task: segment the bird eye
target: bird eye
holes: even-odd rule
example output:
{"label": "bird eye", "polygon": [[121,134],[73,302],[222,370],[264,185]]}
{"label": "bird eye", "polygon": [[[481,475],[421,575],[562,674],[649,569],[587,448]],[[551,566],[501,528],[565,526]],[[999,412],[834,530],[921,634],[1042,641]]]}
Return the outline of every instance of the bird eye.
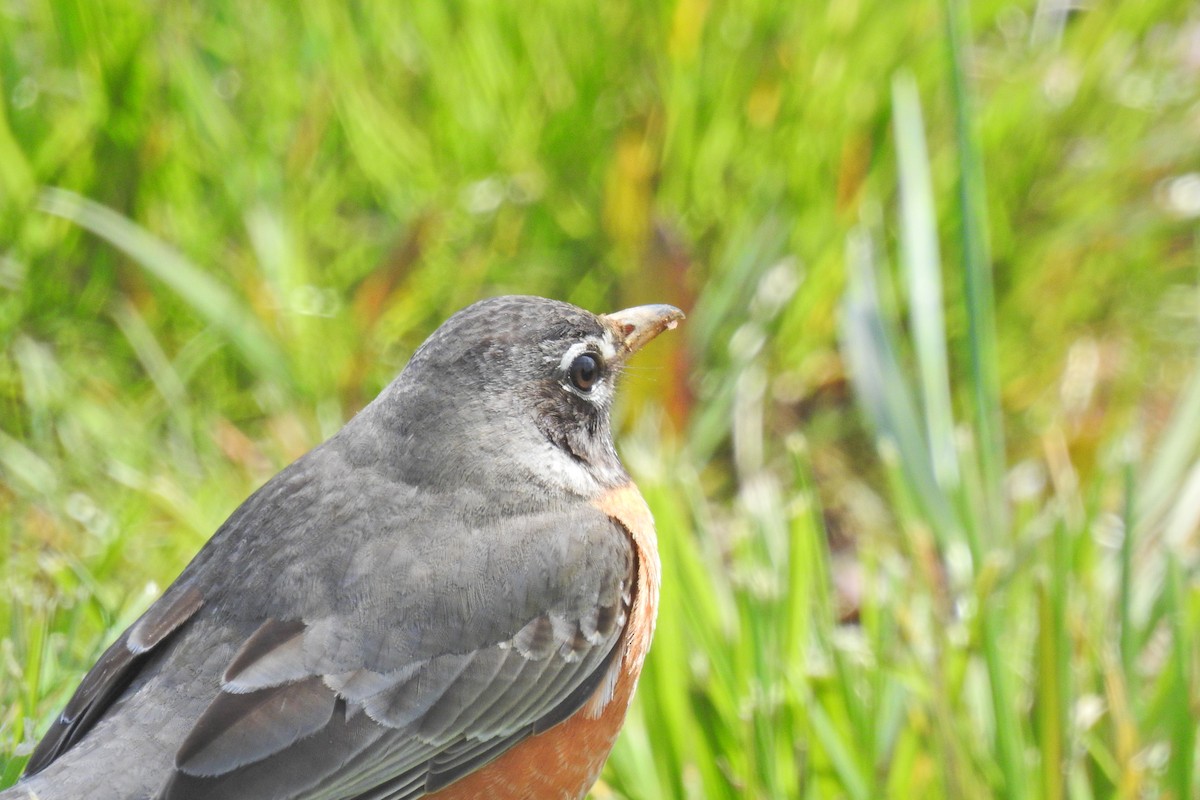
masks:
{"label": "bird eye", "polygon": [[568,371],[568,375],[573,385],[582,392],[590,392],[600,375],[600,366],[597,357],[591,354],[585,353],[576,357],[572,362]]}

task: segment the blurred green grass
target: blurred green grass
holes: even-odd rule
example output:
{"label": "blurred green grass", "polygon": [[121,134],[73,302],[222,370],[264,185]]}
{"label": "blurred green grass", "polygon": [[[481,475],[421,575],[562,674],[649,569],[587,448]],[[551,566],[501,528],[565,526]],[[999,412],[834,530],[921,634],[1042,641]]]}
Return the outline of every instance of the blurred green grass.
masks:
{"label": "blurred green grass", "polygon": [[416,345],[450,312],[482,296],[511,291],[560,297],[596,310],[667,301],[689,309],[688,324],[645,353],[626,381],[620,446],[658,518],[666,577],[659,630],[635,708],[596,797],[909,797],[1112,798],[1196,796],[1197,520],[1196,246],[1200,17],[1189,3],[1156,1],[1070,10],[1058,2],[600,3],[550,0],[532,14],[493,0],[436,4],[195,4],[26,0],[0,9],[0,786],[16,779],[31,744],[106,642],[145,607],[248,491],[333,430],[394,376]]}

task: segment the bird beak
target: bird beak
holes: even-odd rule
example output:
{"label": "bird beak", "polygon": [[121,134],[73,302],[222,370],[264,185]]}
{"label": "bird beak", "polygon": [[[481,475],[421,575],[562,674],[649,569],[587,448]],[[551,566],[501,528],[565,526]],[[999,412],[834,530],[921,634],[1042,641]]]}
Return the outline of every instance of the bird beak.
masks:
{"label": "bird beak", "polygon": [[665,330],[674,329],[685,316],[681,310],[673,306],[661,304],[634,307],[599,317],[613,327],[622,346],[618,357],[622,360],[638,350]]}

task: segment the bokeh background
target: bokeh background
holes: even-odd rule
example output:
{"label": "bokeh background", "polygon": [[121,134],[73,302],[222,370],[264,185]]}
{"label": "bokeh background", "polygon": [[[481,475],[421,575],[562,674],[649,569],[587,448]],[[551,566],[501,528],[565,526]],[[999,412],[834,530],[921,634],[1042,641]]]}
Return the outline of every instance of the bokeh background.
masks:
{"label": "bokeh background", "polygon": [[1197,796],[1197,521],[1200,517],[1200,385],[1192,378],[1198,333],[1196,222],[1200,209],[1200,9],[1180,0],[1104,3],[931,0],[548,2],[284,3],[13,0],[0,9],[0,786],[15,781],[33,743],[102,648],[142,611],[249,491],[333,431],[385,385],[441,319],[478,298],[507,292],[550,295],[600,312],[653,301],[683,306],[690,319],[639,356],[624,385],[619,447],[658,517],[666,575],[658,634],[631,718],[595,798],[1184,798]]}

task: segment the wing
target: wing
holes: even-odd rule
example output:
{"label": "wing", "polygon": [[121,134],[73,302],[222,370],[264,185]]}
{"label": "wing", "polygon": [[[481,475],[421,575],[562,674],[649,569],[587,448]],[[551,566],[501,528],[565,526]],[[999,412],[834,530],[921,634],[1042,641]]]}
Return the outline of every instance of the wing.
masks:
{"label": "wing", "polygon": [[[176,769],[160,795],[168,800],[219,796],[231,798],[418,798],[472,772],[526,738],[566,719],[598,692],[612,692],[610,669],[628,615],[636,572],[633,546],[619,526],[603,515],[559,512],[497,524],[487,541],[504,543],[503,554],[481,544],[442,564],[424,563],[420,574],[411,568],[412,552],[400,557],[375,545],[361,549],[345,567],[336,605],[330,613],[267,619],[242,644],[220,678],[220,688],[176,753]],[[378,580],[394,572],[404,573],[409,581]]]}
{"label": "wing", "polygon": [[[452,782],[583,706],[603,686],[627,617],[635,572],[633,546],[623,529],[598,509],[568,505],[517,518],[468,486],[448,495],[409,486],[375,462],[355,463],[335,437],[271,480],[235,511],[164,596],[103,655],[32,756],[26,774],[38,773],[86,737],[94,739],[104,718],[112,736],[158,724],[165,713],[189,732],[176,741],[151,737],[94,749],[81,756],[75,770],[103,769],[133,775],[156,764],[166,747],[176,766],[161,792],[163,797],[412,798]],[[526,507],[545,503],[534,487],[528,488]]]}

